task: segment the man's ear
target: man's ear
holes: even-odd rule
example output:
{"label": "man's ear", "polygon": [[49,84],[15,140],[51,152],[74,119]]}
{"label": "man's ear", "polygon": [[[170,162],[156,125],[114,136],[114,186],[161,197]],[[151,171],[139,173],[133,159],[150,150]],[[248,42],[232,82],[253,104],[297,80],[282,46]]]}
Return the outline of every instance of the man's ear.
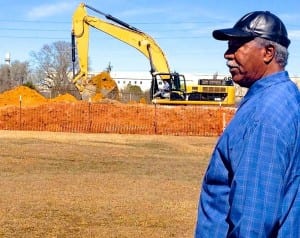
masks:
{"label": "man's ear", "polygon": [[267,64],[271,62],[275,56],[275,47],[272,45],[267,45],[266,47],[265,45],[265,49],[264,60],[266,64],[267,62]]}

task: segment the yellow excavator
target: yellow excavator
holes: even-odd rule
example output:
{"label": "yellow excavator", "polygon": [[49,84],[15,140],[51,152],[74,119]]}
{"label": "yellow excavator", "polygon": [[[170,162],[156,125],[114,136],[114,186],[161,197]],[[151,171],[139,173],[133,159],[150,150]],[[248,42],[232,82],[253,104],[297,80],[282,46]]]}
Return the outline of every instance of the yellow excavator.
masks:
{"label": "yellow excavator", "polygon": [[[117,18],[102,12],[88,5],[81,3],[74,12],[72,22],[72,54],[73,66],[75,61],[75,50],[77,45],[77,52],[80,70],[73,80],[80,92],[84,92],[89,87],[92,81],[88,77],[88,62],[89,28],[92,27],[101,31],[135,48],[150,60],[150,72],[152,76],[152,80],[150,92],[150,97],[153,103],[157,104],[172,105],[235,105],[235,89],[231,80],[199,80],[198,84],[194,85],[187,85],[184,75],[175,72],[171,72],[165,54],[153,38],[140,30]],[[159,87],[160,81],[167,81],[170,85],[168,96],[164,97],[156,97]],[[87,8],[105,17],[108,21],[87,14]]]}

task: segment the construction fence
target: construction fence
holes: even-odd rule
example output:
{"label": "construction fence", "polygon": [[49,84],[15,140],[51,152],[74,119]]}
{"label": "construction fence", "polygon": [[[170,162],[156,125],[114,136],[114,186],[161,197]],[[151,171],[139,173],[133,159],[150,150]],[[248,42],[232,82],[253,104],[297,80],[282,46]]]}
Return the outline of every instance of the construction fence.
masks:
{"label": "construction fence", "polygon": [[23,106],[21,100],[19,105],[0,107],[0,130],[22,130],[63,132],[102,133],[138,134],[179,135],[204,136],[219,136],[223,131],[235,112],[235,108],[215,106],[173,106],[151,105],[138,103],[132,104],[126,104],[108,101],[103,103],[94,103],[81,101],[77,102],[57,102],[45,103],[35,106]]}

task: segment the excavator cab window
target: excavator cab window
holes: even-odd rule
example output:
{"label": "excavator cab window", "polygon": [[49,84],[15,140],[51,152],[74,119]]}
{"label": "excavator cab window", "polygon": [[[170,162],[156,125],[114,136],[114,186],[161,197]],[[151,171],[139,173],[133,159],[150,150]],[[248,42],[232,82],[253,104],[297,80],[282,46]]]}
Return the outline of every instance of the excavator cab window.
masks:
{"label": "excavator cab window", "polygon": [[185,100],[185,97],[186,85],[184,76],[177,73],[173,73],[171,74],[172,82],[172,87],[170,97],[171,100]]}
{"label": "excavator cab window", "polygon": [[173,74],[172,76],[173,80],[171,81],[173,81],[172,86],[172,90],[176,91],[180,91],[181,89],[181,85],[180,78],[179,74]]}
{"label": "excavator cab window", "polygon": [[151,88],[151,92],[152,98],[154,98],[157,91],[159,91],[158,86],[157,80],[159,79],[164,81],[164,80],[168,82],[170,87],[170,89],[169,96],[170,100],[185,100],[186,94],[185,96],[186,88],[186,84],[184,76],[177,73],[158,73],[153,75],[153,78]]}

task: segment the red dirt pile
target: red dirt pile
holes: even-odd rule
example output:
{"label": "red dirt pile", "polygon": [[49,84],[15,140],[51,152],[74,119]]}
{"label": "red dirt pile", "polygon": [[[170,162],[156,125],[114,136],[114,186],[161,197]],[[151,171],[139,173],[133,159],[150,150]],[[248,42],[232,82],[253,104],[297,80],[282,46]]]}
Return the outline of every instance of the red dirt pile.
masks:
{"label": "red dirt pile", "polygon": [[118,89],[117,83],[114,81],[110,75],[110,73],[106,71],[104,71],[99,74],[95,75],[91,80],[92,82],[96,87],[96,94],[92,99],[93,102],[99,102],[97,101],[104,99],[102,98],[107,98],[117,100],[119,99],[118,94],[119,90]]}
{"label": "red dirt pile", "polygon": [[45,98],[40,94],[36,91],[27,87],[23,86],[20,86],[8,91],[3,92],[5,93],[0,94],[0,107],[12,105],[17,106],[21,103],[23,107],[24,106],[34,106],[42,104],[47,102],[47,99]]}
{"label": "red dirt pile", "polygon": [[19,106],[26,107],[30,107],[39,105],[51,102],[76,102],[77,100],[75,97],[69,94],[59,95],[59,96],[52,99],[48,99],[43,96],[35,90],[29,88],[29,87],[24,86],[20,86],[7,91],[6,91],[1,94],[0,95],[0,107],[7,106]]}
{"label": "red dirt pile", "polygon": [[55,102],[74,102],[79,101],[72,95],[67,93],[67,94],[60,95],[50,100],[50,101]]}

